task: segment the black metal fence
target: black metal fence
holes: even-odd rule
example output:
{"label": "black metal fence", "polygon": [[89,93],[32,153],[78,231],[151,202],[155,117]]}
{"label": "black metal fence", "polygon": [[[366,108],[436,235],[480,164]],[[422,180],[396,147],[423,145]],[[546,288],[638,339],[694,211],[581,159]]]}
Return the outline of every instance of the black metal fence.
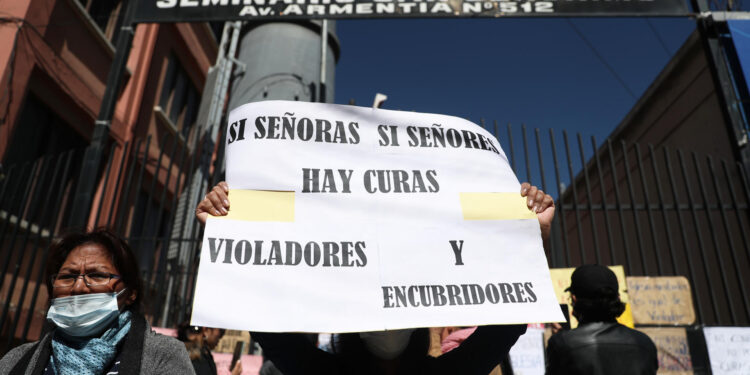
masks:
{"label": "black metal fence", "polygon": [[[750,325],[750,307],[748,303],[750,252],[748,233],[750,191],[742,167],[707,155],[609,140],[599,145],[594,137],[585,139],[579,134],[572,140],[566,132],[506,127],[481,123],[499,137],[511,164],[521,180],[536,184],[556,198],[557,214],[553,226],[553,236],[547,255],[551,267],[570,267],[586,263],[623,264],[628,275],[684,275],[691,281],[699,323],[718,325]],[[142,139],[110,148],[100,172],[101,176],[89,223],[109,227],[126,238],[137,253],[145,286],[146,314],[154,325],[171,326],[189,317],[202,230],[193,217],[195,205],[221,177],[222,147],[210,142],[191,147],[178,135]],[[18,165],[6,166],[0,175],[0,340],[0,354],[18,343],[38,339],[49,299],[42,274],[50,240],[64,231],[84,150],[74,150]]]}
{"label": "black metal fence", "polygon": [[691,282],[698,323],[713,325],[750,325],[750,246],[749,239],[750,189],[741,164],[687,151],[608,139],[600,145],[594,137],[585,138],[579,133],[573,138],[566,132],[529,130],[525,127],[500,129],[495,122],[487,129],[499,135],[510,162],[519,179],[539,186],[556,198],[556,217],[553,223],[553,237],[547,254],[550,267],[574,267],[582,264],[595,263],[624,266],[627,276],[684,276]]}
{"label": "black metal fence", "polygon": [[[209,142],[190,147],[180,135],[166,135],[159,140],[150,137],[121,145],[113,144],[109,149],[97,180],[101,182],[92,198],[93,208],[89,218],[89,226],[107,227],[126,238],[137,255],[144,284],[144,312],[154,325],[173,326],[189,317],[202,228],[194,220],[194,209],[209,187],[214,185],[220,176],[214,161],[221,160],[222,147]],[[37,339],[41,333],[48,304],[48,293],[44,278],[44,268],[48,248],[53,238],[66,230],[84,149],[79,149],[56,155],[51,155],[18,165],[6,166],[0,174],[0,305],[0,354],[21,342]]]}

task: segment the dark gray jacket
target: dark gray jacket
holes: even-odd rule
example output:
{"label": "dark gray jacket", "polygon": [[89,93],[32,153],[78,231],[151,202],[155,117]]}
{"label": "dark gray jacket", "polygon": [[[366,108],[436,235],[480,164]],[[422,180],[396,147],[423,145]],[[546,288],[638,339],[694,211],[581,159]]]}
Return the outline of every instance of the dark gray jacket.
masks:
{"label": "dark gray jacket", "polygon": [[[138,374],[163,374],[170,375],[195,374],[184,344],[174,338],[158,334],[152,331],[147,321],[141,315],[135,315],[130,331],[124,339],[118,355],[120,359],[119,375]],[[13,374],[33,375],[42,374],[50,358],[52,333],[51,331],[39,341],[21,345],[8,352],[0,361],[0,375]]]}
{"label": "dark gray jacket", "polygon": [[547,375],[559,374],[574,375],[578,374],[595,375],[647,375],[656,374],[658,367],[657,351],[655,345],[648,336],[643,333],[614,322],[594,322],[583,324],[576,329],[559,332],[550,338],[547,349]]}

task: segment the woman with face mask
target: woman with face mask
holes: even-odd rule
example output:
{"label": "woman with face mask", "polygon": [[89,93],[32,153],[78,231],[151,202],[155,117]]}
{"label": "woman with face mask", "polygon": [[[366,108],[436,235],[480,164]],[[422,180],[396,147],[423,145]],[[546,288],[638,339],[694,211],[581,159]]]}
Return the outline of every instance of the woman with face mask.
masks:
{"label": "woman with face mask", "polygon": [[38,374],[42,375],[65,374],[194,374],[193,369],[183,344],[172,338],[154,333],[145,318],[138,312],[141,301],[141,284],[135,255],[125,241],[106,229],[99,229],[89,233],[78,232],[66,234],[52,243],[46,267],[48,291],[51,297],[47,318],[53,329],[36,342],[22,345],[10,351],[0,362],[0,374]]}

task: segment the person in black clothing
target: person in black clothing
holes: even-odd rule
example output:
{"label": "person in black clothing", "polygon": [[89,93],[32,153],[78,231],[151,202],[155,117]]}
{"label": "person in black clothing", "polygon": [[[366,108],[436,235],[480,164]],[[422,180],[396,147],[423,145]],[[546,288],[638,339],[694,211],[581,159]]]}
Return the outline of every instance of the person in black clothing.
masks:
{"label": "person in black clothing", "polygon": [[[428,356],[429,332],[427,328],[404,330],[342,334],[339,341],[334,343],[334,354],[318,349],[304,334],[290,333],[274,333],[252,332],[252,337],[257,340],[263,349],[265,355],[284,375],[311,374],[428,374],[432,375],[447,374],[467,374],[486,375],[507,356],[510,349],[526,330],[525,325],[503,325],[481,326],[457,348],[437,358]],[[536,213],[539,221],[542,237],[545,243],[549,237],[554,211],[554,199],[529,183],[522,183],[520,195],[526,197],[528,209]],[[196,217],[203,224],[208,216],[225,216],[229,208],[229,186],[224,182],[219,182],[196,207]]]}
{"label": "person in black clothing", "polygon": [[[194,369],[197,375],[217,375],[217,368],[211,352],[216,346],[225,333],[225,329],[193,326],[185,322],[178,327],[178,339],[184,342]],[[242,371],[242,366],[239,360],[231,370],[231,375],[239,375]]]}
{"label": "person in black clothing", "polygon": [[571,286],[565,291],[570,291],[573,309],[572,313],[579,321],[579,328],[557,332],[550,338],[547,349],[547,375],[559,374],[616,375],[632,374],[636,375],[656,374],[658,368],[657,349],[648,336],[643,333],[617,323],[615,319],[625,311],[625,305],[620,301],[617,277],[609,268],[599,265],[585,265],[577,268],[571,278]]}
{"label": "person in black clothing", "polygon": [[301,334],[291,333],[252,333],[264,349],[264,353],[285,375],[308,374],[428,374],[467,374],[486,375],[503,359],[517,340],[526,330],[526,325],[492,325],[481,326],[457,348],[436,358],[427,355],[429,344],[429,331],[426,327],[414,330],[409,338],[405,350],[392,359],[385,359],[371,352],[357,333],[341,334],[341,339],[333,354],[319,349],[309,343]]}

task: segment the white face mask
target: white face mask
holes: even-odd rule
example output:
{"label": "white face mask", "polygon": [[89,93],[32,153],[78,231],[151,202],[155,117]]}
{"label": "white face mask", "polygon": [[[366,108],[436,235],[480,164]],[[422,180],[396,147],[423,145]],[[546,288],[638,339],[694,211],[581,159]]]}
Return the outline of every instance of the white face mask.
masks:
{"label": "white face mask", "polygon": [[117,297],[126,290],[124,289],[117,293],[96,293],[77,295],[57,298],[53,299],[47,315],[47,319],[56,325],[58,329],[69,336],[78,337],[89,337],[97,335],[110,325],[119,314]]}
{"label": "white face mask", "polygon": [[397,357],[405,350],[409,343],[411,335],[415,329],[405,329],[401,330],[382,331],[368,332],[363,332],[359,333],[360,338],[362,339],[366,348],[375,356],[385,360],[393,359]]}

